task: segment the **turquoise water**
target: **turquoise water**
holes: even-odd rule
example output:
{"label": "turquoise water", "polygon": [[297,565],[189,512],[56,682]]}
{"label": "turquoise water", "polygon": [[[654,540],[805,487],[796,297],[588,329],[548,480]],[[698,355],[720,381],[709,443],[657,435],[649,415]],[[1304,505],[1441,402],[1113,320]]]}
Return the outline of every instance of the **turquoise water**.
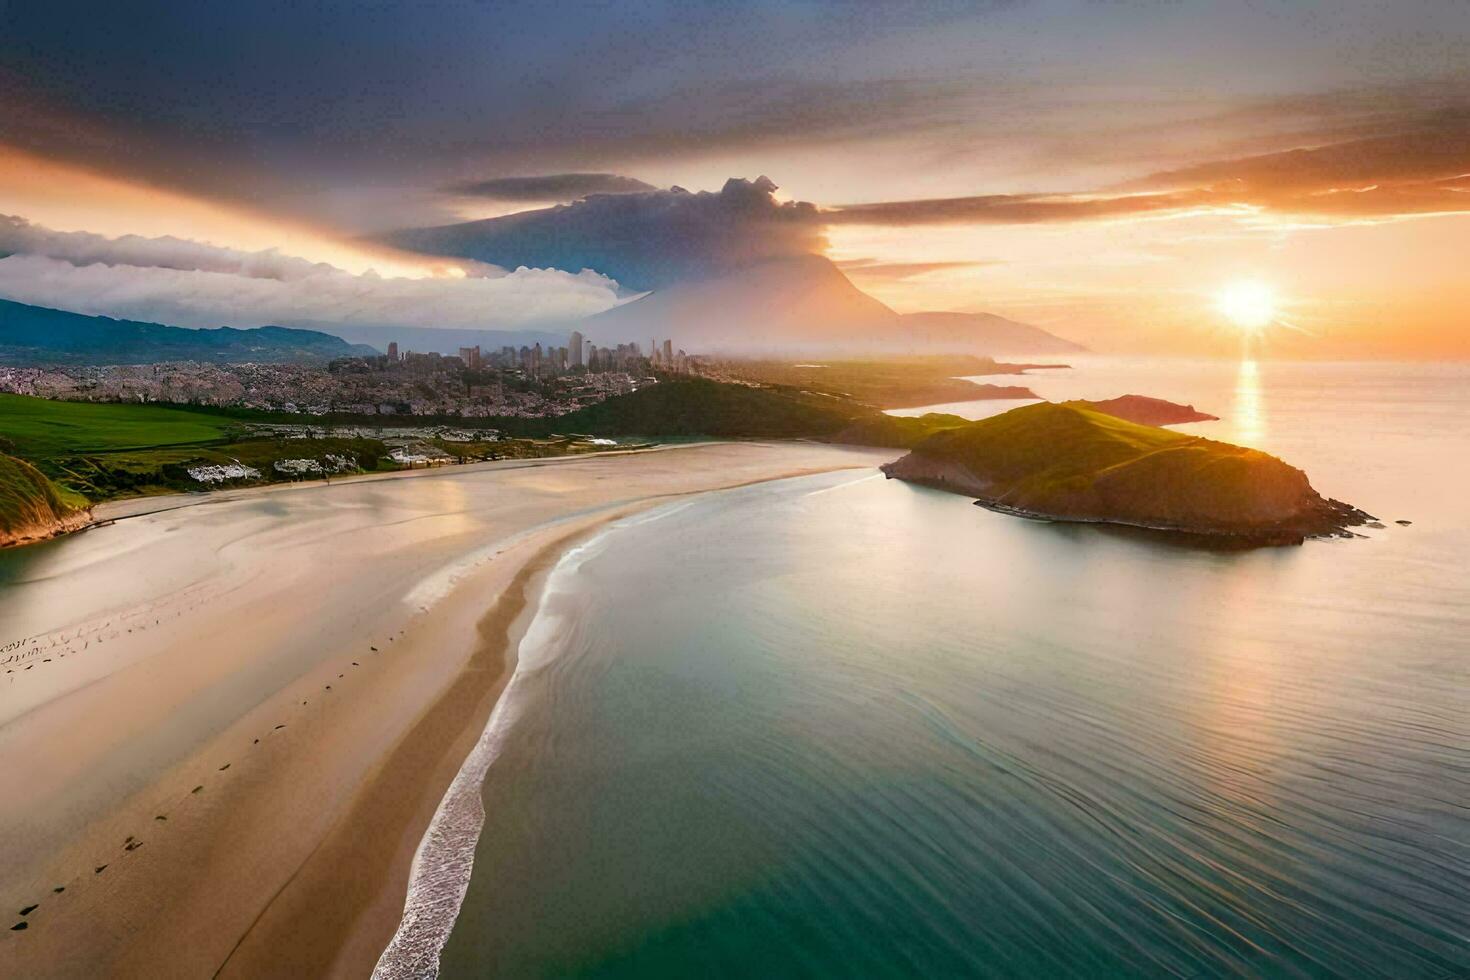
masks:
{"label": "turquoise water", "polygon": [[486,816],[467,896],[441,960],[442,975],[735,976],[1458,976],[1470,972],[1470,593],[1464,579],[1470,532],[1464,506],[1470,373],[1441,367],[1256,366],[1243,394],[1239,365],[1198,366],[1163,379],[1158,366],[1104,363],[1046,383],[1092,397],[1133,391],[1183,398],[1229,419],[1198,430],[1263,445],[1306,469],[1319,490],[1414,526],[1367,530],[1370,539],[1241,552],[1202,552],[1139,535],[1005,518],[947,494],[850,472],[757,486],[672,505],[610,530],[559,565],[524,650],[514,722],[483,786]]}

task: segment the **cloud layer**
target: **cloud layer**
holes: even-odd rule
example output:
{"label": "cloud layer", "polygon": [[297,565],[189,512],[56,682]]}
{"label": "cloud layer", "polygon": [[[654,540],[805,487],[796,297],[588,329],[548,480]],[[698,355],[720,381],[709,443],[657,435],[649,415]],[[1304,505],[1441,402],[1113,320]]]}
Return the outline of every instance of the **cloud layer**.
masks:
{"label": "cloud layer", "polygon": [[1294,217],[1342,220],[1470,211],[1470,111],[1443,115],[1428,128],[1202,164],[1153,174],[1113,189],[1071,194],[1009,194],[857,204],[821,211],[822,220],[835,224],[895,225],[952,224],[1020,224],[1092,220],[1207,210],[1267,212]]}
{"label": "cloud layer", "polygon": [[561,323],[608,309],[617,302],[617,284],[598,273],[521,268],[513,272],[470,262],[464,277],[397,278],[355,273],[271,251],[248,253],[175,238],[106,237],[84,233],[55,232],[14,217],[0,218],[0,296],[35,305],[191,327],[283,325],[374,325],[492,329]]}
{"label": "cloud layer", "polygon": [[642,193],[595,195],[569,205],[448,226],[401,231],[383,237],[388,244],[433,255],[457,256],[504,266],[526,265],[575,271],[594,268],[632,289],[651,289],[674,282],[717,275],[733,267],[764,259],[816,253],[825,247],[818,210],[810,203],[776,201],[776,185],[765,176],[754,180],[730,178],[719,192],[690,192],[680,188]]}
{"label": "cloud layer", "polygon": [[452,193],[510,202],[570,202],[595,194],[621,194],[657,191],[657,187],[637,179],[610,173],[561,173],[536,176],[510,176],[455,184],[445,189]]}

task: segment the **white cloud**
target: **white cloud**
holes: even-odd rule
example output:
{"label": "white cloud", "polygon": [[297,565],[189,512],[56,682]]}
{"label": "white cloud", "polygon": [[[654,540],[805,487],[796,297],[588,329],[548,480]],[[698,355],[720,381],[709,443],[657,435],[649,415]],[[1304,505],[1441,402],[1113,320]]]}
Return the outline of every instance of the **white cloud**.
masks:
{"label": "white cloud", "polygon": [[576,275],[556,270],[522,268],[512,272],[479,263],[455,263],[467,272],[463,277],[397,278],[349,271],[272,251],[245,252],[177,238],[108,237],[82,232],[58,232],[15,218],[0,216],[0,256],[0,291],[0,296],[21,302],[73,311],[192,327],[283,325],[369,325],[496,329],[569,321],[602,311],[616,304],[616,282],[589,270]]}

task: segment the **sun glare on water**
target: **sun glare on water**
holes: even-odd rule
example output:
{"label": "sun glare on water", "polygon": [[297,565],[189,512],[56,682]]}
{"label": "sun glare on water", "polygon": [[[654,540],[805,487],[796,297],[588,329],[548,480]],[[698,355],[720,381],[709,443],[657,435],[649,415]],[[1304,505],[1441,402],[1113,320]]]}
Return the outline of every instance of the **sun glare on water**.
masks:
{"label": "sun glare on water", "polygon": [[1277,318],[1277,297],[1275,291],[1269,284],[1256,280],[1243,280],[1226,284],[1216,296],[1216,308],[1225,318],[1242,331],[1253,334],[1262,330]]}

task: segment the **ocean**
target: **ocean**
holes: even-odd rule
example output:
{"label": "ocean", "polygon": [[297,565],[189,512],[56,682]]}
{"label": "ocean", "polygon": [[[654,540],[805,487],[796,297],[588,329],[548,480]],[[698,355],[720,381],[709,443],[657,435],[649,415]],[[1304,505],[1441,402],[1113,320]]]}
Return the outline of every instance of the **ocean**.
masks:
{"label": "ocean", "polygon": [[[481,762],[484,826],[451,857],[472,876],[441,884],[442,976],[1462,976],[1470,971],[1470,533],[1464,490],[1470,464],[1470,368],[1446,365],[1129,361],[1089,357],[1025,381],[1048,399],[1154,394],[1223,416],[1183,430],[1261,447],[1306,470],[1318,491],[1362,507],[1386,522],[1360,539],[1245,551],[1206,551],[1123,530],[1028,521],[983,510],[965,498],[862,473],[834,473],[703,495],[612,525],[556,566]],[[1011,406],[980,402],[941,408],[976,417]]]}

